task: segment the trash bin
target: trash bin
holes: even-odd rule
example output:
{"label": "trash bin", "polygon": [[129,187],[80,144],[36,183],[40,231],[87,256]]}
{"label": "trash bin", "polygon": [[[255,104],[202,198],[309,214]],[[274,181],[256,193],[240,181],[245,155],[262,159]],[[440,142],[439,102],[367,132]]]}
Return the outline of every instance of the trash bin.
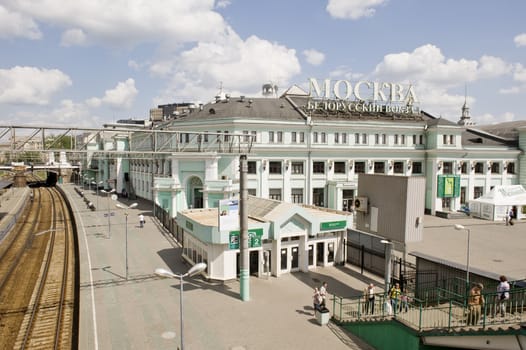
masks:
{"label": "trash bin", "polygon": [[330,313],[328,309],[326,308],[319,308],[321,309],[316,309],[315,313],[317,322],[321,325],[323,325],[328,324],[328,323],[330,319]]}

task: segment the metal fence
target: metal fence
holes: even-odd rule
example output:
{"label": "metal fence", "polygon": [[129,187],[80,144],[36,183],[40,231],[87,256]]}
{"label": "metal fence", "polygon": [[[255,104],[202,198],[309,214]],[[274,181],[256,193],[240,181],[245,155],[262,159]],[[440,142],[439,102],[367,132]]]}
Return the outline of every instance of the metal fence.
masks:
{"label": "metal fence", "polygon": [[447,290],[439,288],[433,295],[439,297],[431,301],[413,298],[408,296],[407,300],[389,300],[384,294],[377,294],[373,304],[368,303],[363,297],[353,298],[346,298],[335,296],[333,300],[333,319],[340,323],[357,321],[394,319],[418,331],[430,331],[434,330],[443,331],[459,330],[468,327],[476,329],[486,329],[496,326],[501,327],[519,325],[526,321],[526,288],[511,288],[509,299],[501,301],[498,294],[494,292],[483,294],[485,302],[481,307],[479,313],[468,305],[466,295],[457,294]]}

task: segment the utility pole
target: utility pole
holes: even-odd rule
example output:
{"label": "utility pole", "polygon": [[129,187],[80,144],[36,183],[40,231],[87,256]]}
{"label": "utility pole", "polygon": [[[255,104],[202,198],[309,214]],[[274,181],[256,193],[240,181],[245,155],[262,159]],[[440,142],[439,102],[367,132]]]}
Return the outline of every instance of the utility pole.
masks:
{"label": "utility pole", "polygon": [[248,301],[250,297],[249,279],[250,275],[249,267],[248,234],[248,222],[247,201],[248,197],[247,182],[247,172],[248,168],[247,159],[247,155],[240,155],[240,195],[239,218],[241,239],[240,250],[240,295],[242,301]]}

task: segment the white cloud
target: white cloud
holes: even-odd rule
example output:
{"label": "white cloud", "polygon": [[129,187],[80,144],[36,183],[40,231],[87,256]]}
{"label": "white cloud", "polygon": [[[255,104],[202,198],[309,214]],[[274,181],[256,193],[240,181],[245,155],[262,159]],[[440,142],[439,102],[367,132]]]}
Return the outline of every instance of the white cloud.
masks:
{"label": "white cloud", "polygon": [[42,38],[42,34],[34,20],[27,16],[23,14],[15,12],[10,11],[5,7],[0,4],[0,38],[21,37],[34,40]]}
{"label": "white cloud", "polygon": [[326,8],[327,12],[334,18],[346,19],[350,19],[354,20],[359,19],[363,17],[370,17],[374,15],[376,10],[375,8],[385,3],[387,0],[329,0],[328,4]]}
{"label": "white cloud", "polygon": [[82,31],[90,43],[102,43],[115,46],[132,46],[146,42],[157,42],[161,41],[175,45],[182,42],[209,40],[222,33],[227,26],[221,15],[214,11],[214,0],[195,0],[191,1],[179,0],[168,1],[160,0],[143,1],[139,0],[127,0],[124,6],[122,1],[104,1],[82,0],[71,1],[55,0],[10,0],[4,1],[11,11],[19,13],[23,16],[67,30],[73,29]]}
{"label": "white cloud", "polygon": [[107,105],[114,108],[119,109],[127,109],[131,107],[138,93],[138,91],[135,86],[135,80],[130,78],[123,82],[119,82],[115,88],[105,91],[105,95],[101,98],[93,97],[85,101],[87,105],[94,108],[99,107],[103,105]]}
{"label": "white cloud", "polygon": [[517,86],[512,86],[514,87],[507,88],[503,88],[499,89],[499,93],[502,94],[517,94],[521,92],[521,89]]}
{"label": "white cloud", "polygon": [[512,71],[512,65],[507,63],[500,58],[492,56],[487,56],[485,55],[480,58],[478,71],[477,78],[482,79],[490,78],[502,76],[508,74]]}
{"label": "white cloud", "polygon": [[62,35],[61,40],[61,45],[66,47],[73,46],[78,46],[85,45],[87,40],[87,38],[83,30],[81,29],[70,29],[65,31]]}
{"label": "white cloud", "polygon": [[218,8],[224,8],[228,7],[231,3],[231,1],[229,0],[218,0],[216,6]]}
{"label": "white cloud", "polygon": [[325,59],[325,55],[321,52],[314,49],[308,49],[303,51],[303,55],[305,56],[306,61],[310,64],[315,66],[319,65],[323,63]]}
{"label": "white cloud", "polygon": [[513,76],[514,80],[521,82],[526,83],[526,68],[519,63],[520,64],[516,64],[515,67]]}
{"label": "white cloud", "polygon": [[69,77],[58,69],[43,69],[32,67],[25,67],[17,66],[10,69],[0,69],[0,103],[13,104],[31,104],[44,105],[48,104],[51,96],[64,88],[71,85],[72,83]]}
{"label": "white cloud", "polygon": [[515,36],[514,40],[515,44],[517,47],[526,46],[526,33],[523,33],[516,36]]}
{"label": "white cloud", "polygon": [[222,39],[214,42],[200,42],[194,47],[174,57],[169,61],[165,59],[152,65],[152,70],[171,77],[166,90],[159,99],[165,98],[171,101],[175,98],[196,98],[208,102],[217,92],[221,81],[225,91],[233,95],[238,93],[247,95],[260,93],[262,84],[270,81],[282,88],[288,87],[291,78],[300,72],[301,68],[295,50],[252,36],[243,41],[231,30]]}
{"label": "white cloud", "polygon": [[487,113],[480,115],[478,115],[476,119],[477,121],[477,125],[487,125],[500,123],[505,122],[510,122],[515,120],[515,114],[510,112],[506,112],[499,116],[492,115],[494,114]]}

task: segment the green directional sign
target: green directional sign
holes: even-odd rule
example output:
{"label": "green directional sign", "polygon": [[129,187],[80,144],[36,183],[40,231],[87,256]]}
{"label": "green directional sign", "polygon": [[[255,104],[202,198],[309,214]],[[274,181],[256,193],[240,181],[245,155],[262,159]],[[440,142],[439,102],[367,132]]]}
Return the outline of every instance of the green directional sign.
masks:
{"label": "green directional sign", "polygon": [[323,222],[320,225],[320,230],[333,230],[346,228],[347,224],[347,221],[345,220],[340,220],[342,221]]}
{"label": "green directional sign", "polygon": [[[259,228],[249,229],[248,232],[249,240],[248,244],[249,248],[253,248],[260,247],[262,243],[263,229]],[[229,231],[229,249],[239,249],[240,241],[240,231]]]}

